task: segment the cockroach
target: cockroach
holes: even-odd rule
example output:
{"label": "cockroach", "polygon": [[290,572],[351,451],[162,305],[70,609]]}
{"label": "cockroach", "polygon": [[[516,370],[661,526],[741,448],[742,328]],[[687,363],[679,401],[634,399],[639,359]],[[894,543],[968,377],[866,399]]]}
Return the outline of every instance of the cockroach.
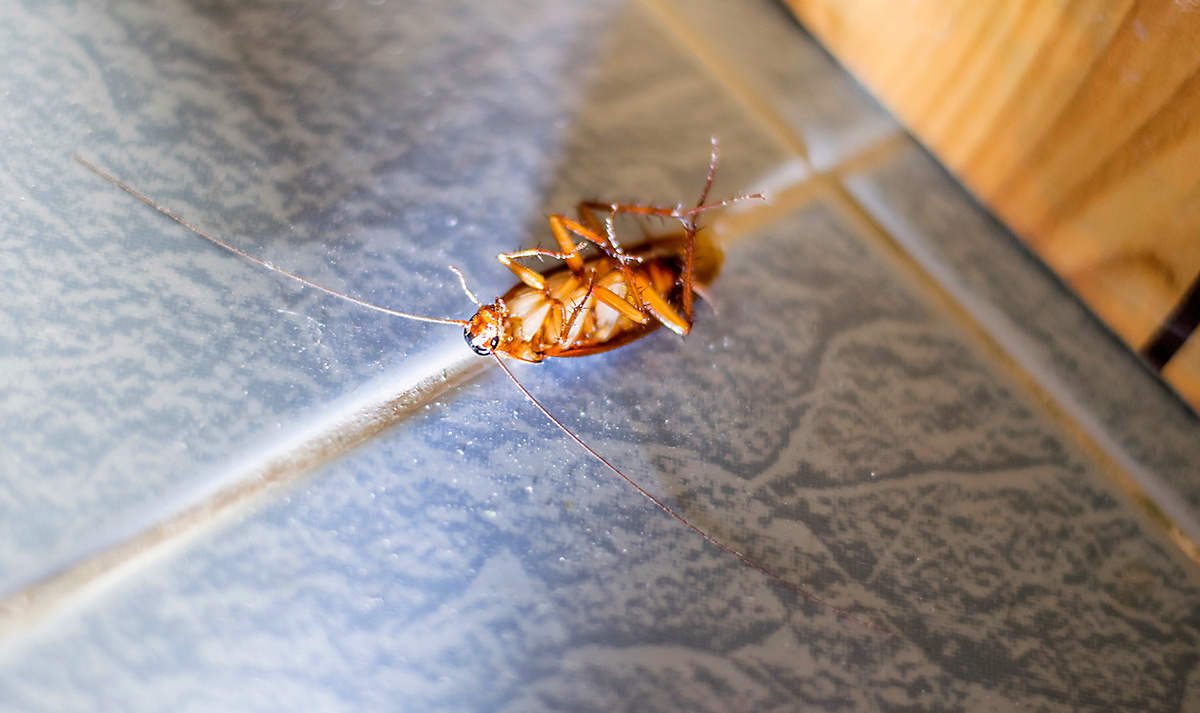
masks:
{"label": "cockroach", "polygon": [[[869,628],[895,638],[892,632],[822,599],[709,534],[641,486],[575,434],[555,416],[516,378],[504,359],[536,363],[550,357],[580,357],[617,349],[663,326],[684,337],[693,325],[694,296],[704,297],[704,287],[718,275],[723,253],[699,227],[699,215],[737,201],[765,198],[758,193],[707,203],[718,164],[718,144],[714,137],[708,174],[696,206],[669,207],[586,201],[577,206],[577,220],[560,213],[547,218],[559,250],[535,248],[500,254],[497,258],[520,279],[514,287],[490,303],[481,303],[472,292],[459,269],[449,266],[477,310],[469,320],[424,316],[380,306],[328,288],[256,257],[195,226],[121,180],[75,154],[81,164],[213,244],[269,270],[336,297],[373,310],[410,320],[461,326],[468,346],[480,356],[491,356],[526,398],[568,437],[662,511],[711,544],[807,600]],[[624,248],[617,238],[616,219],[622,215],[651,217],[680,222],[683,232],[648,239]],[[559,267],[539,273],[519,261],[528,258],[549,258],[563,261]],[[585,258],[585,249],[595,253]]]}

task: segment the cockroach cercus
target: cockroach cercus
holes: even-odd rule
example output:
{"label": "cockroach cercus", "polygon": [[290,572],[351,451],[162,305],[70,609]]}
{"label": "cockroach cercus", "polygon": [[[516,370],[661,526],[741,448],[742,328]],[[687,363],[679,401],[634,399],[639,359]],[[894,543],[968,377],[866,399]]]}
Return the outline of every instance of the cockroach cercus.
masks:
{"label": "cockroach cercus", "polygon": [[[723,257],[719,249],[698,227],[700,215],[739,200],[762,199],[762,194],[744,195],[711,203],[706,202],[716,173],[718,152],[714,138],[708,176],[695,207],[668,207],[592,202],[579,203],[576,220],[561,214],[551,215],[548,220],[559,250],[530,249],[501,254],[497,258],[520,279],[517,285],[490,303],[481,303],[470,290],[461,272],[450,266],[478,311],[468,320],[424,316],[383,307],[328,288],[262,260],[185,221],[164,206],[76,154],[81,164],[215,245],[267,269],[334,296],[383,313],[412,320],[460,326],[471,349],[481,356],[491,356],[519,390],[559,429],[658,508],[714,546],[808,600],[871,629],[895,637],[892,632],[821,599],[706,532],[638,484],[567,428],[516,378],[504,359],[538,363],[548,357],[580,357],[615,349],[640,338],[662,325],[683,337],[692,328],[694,296],[716,277]],[[679,222],[683,232],[648,239],[627,248],[619,242],[614,222],[618,215],[649,216]],[[533,257],[562,260],[560,267],[540,273],[518,261]]]}

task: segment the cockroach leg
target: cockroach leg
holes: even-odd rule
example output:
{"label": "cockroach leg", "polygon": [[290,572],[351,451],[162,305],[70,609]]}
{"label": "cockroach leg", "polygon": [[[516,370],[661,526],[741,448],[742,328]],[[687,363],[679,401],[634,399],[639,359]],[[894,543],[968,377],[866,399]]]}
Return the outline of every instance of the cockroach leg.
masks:
{"label": "cockroach leg", "polygon": [[[586,242],[574,246],[570,252],[558,252],[537,248],[515,251],[498,255],[497,259],[514,273],[525,284],[539,291],[546,292],[547,286],[543,275],[520,263],[516,262],[517,259],[532,257],[547,257],[566,261],[579,260],[579,252],[586,246]],[[580,270],[582,273],[582,261],[580,261]]]}
{"label": "cockroach leg", "polygon": [[[645,306],[637,292],[633,287],[634,277],[630,263],[635,261],[621,249],[616,240],[614,231],[611,222],[607,223],[604,233],[597,231],[585,224],[589,221],[586,215],[581,214],[582,223],[561,215],[552,216],[552,225],[556,222],[564,232],[569,231],[597,245],[601,251],[618,264],[624,276],[634,300],[634,307],[640,311],[644,311]],[[594,222],[594,213],[591,220]]]}
{"label": "cockroach leg", "polygon": [[[670,305],[665,298],[654,289],[644,277],[636,276],[635,281],[636,288],[646,307],[652,315],[670,329],[681,336],[685,336],[689,333],[693,323],[690,316],[686,317],[680,316]],[[684,290],[691,289],[685,280]]]}
{"label": "cockroach leg", "polygon": [[596,286],[594,281],[589,281],[587,289],[583,296],[578,302],[572,310],[569,318],[565,320],[559,333],[559,343],[563,343],[567,340],[576,320],[589,304],[595,292]]}
{"label": "cockroach leg", "polygon": [[[617,311],[627,318],[638,324],[646,324],[651,316],[644,310],[648,307],[644,305],[640,309],[631,304],[626,298],[618,295],[607,287],[593,285],[596,298],[602,303]],[[637,291],[637,287],[631,287],[630,293]]]}

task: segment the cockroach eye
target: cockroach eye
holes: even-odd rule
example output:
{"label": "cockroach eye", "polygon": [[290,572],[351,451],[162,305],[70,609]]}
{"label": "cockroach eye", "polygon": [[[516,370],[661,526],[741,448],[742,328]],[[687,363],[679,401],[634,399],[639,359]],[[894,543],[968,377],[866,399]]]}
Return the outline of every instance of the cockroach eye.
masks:
{"label": "cockroach eye", "polygon": [[469,347],[477,354],[481,356],[489,356],[499,344],[499,337],[494,337],[487,343],[481,343],[476,341],[469,327],[464,332],[464,338]]}

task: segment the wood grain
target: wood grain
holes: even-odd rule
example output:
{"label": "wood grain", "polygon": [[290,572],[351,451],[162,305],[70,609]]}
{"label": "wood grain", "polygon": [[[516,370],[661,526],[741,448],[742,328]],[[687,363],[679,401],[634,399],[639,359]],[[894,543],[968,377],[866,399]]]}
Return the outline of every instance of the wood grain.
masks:
{"label": "wood grain", "polygon": [[[1132,346],[1141,349],[1200,272],[1200,0],[1076,2],[973,0],[922,0],[894,4],[877,0],[786,0],[798,17],[939,159],[1004,220]],[[1174,364],[1163,372],[1185,393],[1200,394],[1200,364]],[[1175,360],[1200,359],[1195,347],[1182,350]]]}

